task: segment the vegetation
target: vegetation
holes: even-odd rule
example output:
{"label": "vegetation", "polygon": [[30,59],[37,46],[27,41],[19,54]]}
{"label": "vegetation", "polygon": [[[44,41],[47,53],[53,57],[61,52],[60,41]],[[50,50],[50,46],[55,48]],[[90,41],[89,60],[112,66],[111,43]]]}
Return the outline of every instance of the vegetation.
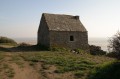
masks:
{"label": "vegetation", "polygon": [[119,59],[120,59],[120,32],[118,32],[109,40],[109,44],[108,48],[110,53],[107,55],[110,56],[115,57]]}
{"label": "vegetation", "polygon": [[50,50],[49,48],[43,45],[38,44],[34,47],[39,50],[47,50],[45,51]]}
{"label": "vegetation", "polygon": [[22,47],[28,46],[32,46],[31,45],[24,42],[23,42],[18,45]]}
{"label": "vegetation", "polygon": [[16,45],[17,43],[12,39],[5,37],[0,37],[0,44],[4,44],[11,45]]}
{"label": "vegetation", "polygon": [[[36,52],[32,53],[32,52],[21,54],[21,57],[26,61],[30,62],[31,67],[32,66],[36,65],[34,64],[40,62],[44,63],[42,65],[43,70],[44,69],[49,69],[49,66],[47,65],[53,65],[57,67],[55,71],[54,69],[54,72],[59,74],[60,73],[73,72],[74,74],[74,76],[78,77],[76,78],[81,78],[85,76],[87,74],[98,65],[97,59],[96,62],[92,59],[95,57],[91,55],[86,53],[87,54],[76,54],[68,52],[53,52],[47,51],[49,52],[44,51],[46,52],[37,53],[39,52],[34,53]],[[103,61],[101,62],[105,62],[107,61]],[[101,63],[99,62],[99,64],[103,64]]]}
{"label": "vegetation", "polygon": [[2,53],[0,53],[0,59],[1,61],[4,57],[4,54]]}
{"label": "vegetation", "polygon": [[91,45],[89,46],[90,48],[90,54],[95,55],[106,55],[106,52],[102,50],[100,46]]}
{"label": "vegetation", "polygon": [[[62,48],[52,48],[55,50],[47,51],[26,51],[22,52],[18,50],[21,48],[13,48],[10,50],[16,50],[16,51],[16,52],[7,52],[3,50],[0,49],[0,77],[4,79],[7,79],[12,78],[20,73],[28,74],[32,74],[34,75],[39,74],[41,79],[63,79],[64,76],[64,79],[70,78],[75,79],[111,79],[116,78],[114,79],[119,79],[120,77],[118,76],[120,71],[118,67],[120,66],[119,61],[117,61],[113,58],[107,57],[104,55],[91,55],[90,53],[86,53],[85,51],[80,49],[76,49],[75,51],[80,53],[75,53]],[[29,46],[25,44],[21,45],[25,48],[29,47]],[[38,49],[39,46],[35,46],[34,48]],[[108,77],[109,74],[114,77]],[[26,76],[28,76],[27,75],[23,75]],[[18,72],[16,71],[19,71],[19,73]],[[53,74],[54,76],[51,75]],[[32,49],[31,47],[30,49]],[[34,72],[35,74],[33,74]],[[23,76],[22,74],[21,76]],[[28,77],[24,77],[26,78]],[[30,70],[32,71],[29,71]],[[29,75],[30,76],[32,75]],[[118,77],[115,77],[116,76]]]}
{"label": "vegetation", "polygon": [[48,49],[51,51],[62,51],[60,52],[64,51],[68,51],[69,50],[63,47],[52,47]]}
{"label": "vegetation", "polygon": [[102,64],[101,65],[97,67],[93,70],[92,71],[89,78],[87,79],[120,79],[120,67],[119,69],[120,65],[120,62],[119,61],[115,61],[113,62],[109,62]]}
{"label": "vegetation", "polygon": [[14,71],[12,67],[11,69],[11,66],[5,63],[4,64],[0,64],[0,72],[4,74],[7,78],[11,78],[14,77],[15,72]]}
{"label": "vegetation", "polygon": [[8,61],[11,61],[18,65],[21,69],[22,68],[24,67],[23,63],[24,64],[21,60],[20,56],[18,55],[14,56],[11,56],[11,59]]}

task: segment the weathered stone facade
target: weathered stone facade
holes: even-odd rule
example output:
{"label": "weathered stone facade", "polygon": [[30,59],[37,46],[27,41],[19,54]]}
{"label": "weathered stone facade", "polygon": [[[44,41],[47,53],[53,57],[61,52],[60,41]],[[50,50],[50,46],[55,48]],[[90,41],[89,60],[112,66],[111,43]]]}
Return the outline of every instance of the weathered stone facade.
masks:
{"label": "weathered stone facade", "polygon": [[[88,37],[87,32],[85,28],[80,21],[78,16],[65,15],[51,14],[43,14],[41,19],[40,24],[38,31],[38,44],[43,45],[49,47],[63,47],[73,49],[77,49],[79,48],[84,49],[88,49]],[[60,18],[60,19],[64,19],[62,20],[56,21]],[[72,21],[71,19],[72,17]],[[70,18],[70,22],[69,20]],[[76,18],[73,18],[74,17]],[[62,23],[59,23],[60,22]],[[71,23],[72,22],[74,23]],[[64,26],[66,27],[63,27]]]}
{"label": "weathered stone facade", "polygon": [[[88,48],[88,44],[87,33],[85,32],[75,32],[71,31],[73,32],[58,31],[50,31],[50,46],[54,47],[55,46],[64,47],[68,48],[75,49],[81,48],[84,49]],[[72,41],[70,40],[70,36],[74,36],[73,37],[74,40]]]}
{"label": "weathered stone facade", "polygon": [[49,36],[50,38],[49,33],[49,29],[45,20],[45,17],[43,15],[40,22],[40,25],[38,31],[37,43],[41,45],[43,45],[47,47],[51,46],[50,45],[50,40]]}

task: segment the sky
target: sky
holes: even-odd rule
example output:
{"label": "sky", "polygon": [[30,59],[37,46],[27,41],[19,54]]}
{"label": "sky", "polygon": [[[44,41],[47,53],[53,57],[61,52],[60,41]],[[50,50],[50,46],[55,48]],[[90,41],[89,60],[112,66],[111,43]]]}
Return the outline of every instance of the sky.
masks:
{"label": "sky", "polygon": [[80,20],[88,31],[88,37],[97,37],[101,38],[102,37],[107,38],[113,36],[119,29],[120,31],[120,0],[0,0],[0,36],[4,36],[14,38],[26,38],[37,37],[37,32],[40,22],[40,20],[42,13],[46,13],[63,14],[74,15],[78,15],[80,16]]}

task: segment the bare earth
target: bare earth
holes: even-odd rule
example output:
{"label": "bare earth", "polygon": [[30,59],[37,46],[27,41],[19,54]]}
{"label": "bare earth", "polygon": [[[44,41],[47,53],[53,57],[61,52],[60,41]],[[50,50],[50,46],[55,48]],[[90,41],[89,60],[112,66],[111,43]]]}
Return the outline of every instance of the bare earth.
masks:
{"label": "bare earth", "polygon": [[[69,53],[64,52],[60,52],[46,51],[31,51],[31,48],[28,48],[26,51],[26,48],[13,48],[8,50],[12,51],[10,53],[6,48],[0,47],[0,79],[86,79],[89,72],[87,71],[90,71],[89,66],[92,67],[94,67],[89,63],[93,62],[97,64],[101,64],[105,62],[113,61],[114,59],[108,57],[102,56],[93,56],[86,53],[87,54],[83,53],[78,54],[67,52]],[[63,70],[64,70],[64,73],[60,72],[55,72],[56,70],[60,70],[59,66],[64,69],[60,69]],[[78,71],[76,68],[79,68],[79,74],[77,77],[75,74],[75,72]],[[48,58],[47,61],[52,61],[51,64],[45,64],[46,62],[46,58]],[[61,61],[66,65],[67,66],[61,66]],[[83,67],[87,69],[86,70],[82,70],[82,66],[85,66]],[[69,70],[72,66],[74,69],[75,70]],[[65,68],[66,68],[70,71],[65,71]],[[56,62],[56,64],[52,64],[52,62]],[[67,61],[69,59],[73,59],[69,61]],[[57,62],[55,61],[54,60],[54,59],[58,61]],[[75,66],[71,64],[76,64]],[[63,61],[63,59],[66,60],[66,61]],[[23,50],[24,49],[24,51],[20,51]],[[27,60],[25,59],[28,58]],[[70,62],[72,61],[73,63]],[[73,62],[76,61],[78,62]],[[65,64],[70,64],[68,65]],[[79,67],[77,66],[80,65]],[[31,57],[31,61],[30,59]],[[44,63],[43,61],[44,59]],[[19,49],[21,50],[18,50]],[[25,57],[27,58],[24,58]],[[40,58],[42,59],[39,59]],[[77,61],[78,60],[80,61]],[[90,65],[87,65],[88,64]]]}
{"label": "bare earth", "polygon": [[[41,63],[39,62],[33,66],[30,66],[30,62],[24,61],[20,56],[19,59],[14,59],[15,55],[16,57],[18,53],[19,56],[19,52],[13,53],[5,52],[5,58],[0,61],[1,63],[0,62],[1,67],[0,65],[1,70],[0,75],[0,79],[75,79],[72,73],[67,73],[61,74],[63,73],[59,74],[53,72],[57,69],[56,68],[54,65],[50,65],[49,64],[48,69],[43,69],[42,66],[42,61]],[[9,72],[14,72],[13,75],[15,76],[11,77],[9,75],[6,71],[10,68],[11,68],[13,70]],[[2,66],[3,64],[4,66],[4,64],[8,66],[9,68],[7,68],[4,70]],[[6,75],[7,73],[8,75]]]}

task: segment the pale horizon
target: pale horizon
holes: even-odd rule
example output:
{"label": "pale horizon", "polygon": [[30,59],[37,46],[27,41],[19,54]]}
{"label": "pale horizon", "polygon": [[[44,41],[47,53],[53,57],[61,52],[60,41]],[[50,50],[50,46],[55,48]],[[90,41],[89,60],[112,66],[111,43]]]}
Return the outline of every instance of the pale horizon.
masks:
{"label": "pale horizon", "polygon": [[120,28],[120,8],[119,10],[120,4],[120,0],[80,0],[79,1],[77,0],[55,0],[50,1],[48,0],[12,0],[1,0],[0,3],[0,36],[3,36],[13,38],[37,38],[37,31],[39,26],[40,20],[42,13],[48,13],[61,14],[74,15],[78,15],[80,16],[80,20],[87,30],[88,32],[88,37],[91,38],[108,38],[113,36]]}

